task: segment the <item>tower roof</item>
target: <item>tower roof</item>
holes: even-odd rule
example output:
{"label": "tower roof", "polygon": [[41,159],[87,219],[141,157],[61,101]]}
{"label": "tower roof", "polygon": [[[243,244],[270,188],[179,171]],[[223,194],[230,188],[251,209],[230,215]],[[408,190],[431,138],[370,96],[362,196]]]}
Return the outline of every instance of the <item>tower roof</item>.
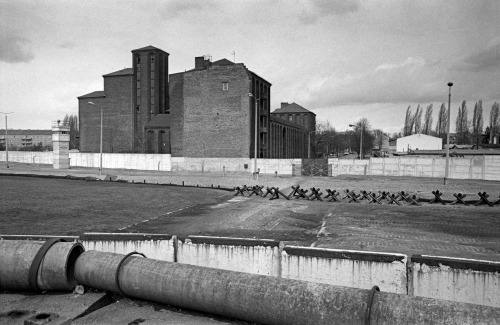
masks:
{"label": "tower roof", "polygon": [[145,51],[160,51],[166,53],[168,55],[170,54],[162,50],[151,45],[150,45],[142,48],[141,48],[133,50],[132,51],[132,52]]}
{"label": "tower roof", "polygon": [[295,103],[291,103],[275,110],[271,113],[275,114],[274,113],[278,114],[285,113],[307,113],[316,115],[316,114]]}

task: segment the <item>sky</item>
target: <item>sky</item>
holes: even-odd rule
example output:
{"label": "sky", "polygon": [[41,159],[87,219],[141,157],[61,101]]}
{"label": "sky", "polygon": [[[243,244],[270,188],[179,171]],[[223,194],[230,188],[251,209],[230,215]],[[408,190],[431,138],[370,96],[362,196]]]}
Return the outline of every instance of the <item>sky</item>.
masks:
{"label": "sky", "polygon": [[[381,129],[388,133],[399,132],[403,127],[406,109],[433,104],[435,124],[441,103],[448,102],[448,82],[454,82],[451,92],[451,117],[453,130],[459,105],[465,99],[468,107],[468,119],[472,120],[474,103],[483,100],[484,126],[488,124],[491,105],[500,99],[500,0],[474,0],[383,0],[256,0],[80,1],[46,1],[0,0],[0,112],[14,112],[8,116],[9,129],[49,129],[52,121],[63,118],[67,114],[78,114],[78,96],[103,89],[102,75],[132,66],[131,50],[151,45],[168,52],[170,73],[193,69],[195,56],[211,55],[213,61],[224,58],[241,63],[271,83],[271,110],[279,107],[281,102],[294,102],[315,113],[318,122],[328,121],[338,131],[343,131],[361,118],[367,118],[372,128]],[[6,126],[0,120],[0,129]]]}

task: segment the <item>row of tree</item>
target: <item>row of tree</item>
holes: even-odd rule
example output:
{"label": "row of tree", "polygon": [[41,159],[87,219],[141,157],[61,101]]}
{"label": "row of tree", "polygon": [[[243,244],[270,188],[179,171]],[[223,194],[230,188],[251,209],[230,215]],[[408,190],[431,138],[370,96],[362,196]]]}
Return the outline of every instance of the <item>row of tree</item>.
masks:
{"label": "row of tree", "polygon": [[[483,143],[493,143],[493,137],[497,136],[500,132],[500,122],[499,103],[495,102],[492,106],[490,113],[488,126],[483,131],[483,110],[482,99],[475,103],[474,108],[472,122],[468,118],[468,109],[465,99],[459,107],[455,124],[456,142],[459,144],[470,144],[478,142]],[[442,103],[438,113],[438,117],[435,128],[432,127],[433,121],[433,104],[427,106],[422,122],[424,108],[418,105],[415,113],[412,113],[411,105],[407,108],[402,135],[407,136],[413,134],[426,134],[442,138],[444,143],[446,141],[448,126],[448,111],[444,102]]]}
{"label": "row of tree", "polygon": [[367,118],[362,118],[353,125],[351,130],[340,132],[336,131],[329,121],[317,123],[316,131],[312,137],[311,158],[325,158],[332,155],[337,156],[341,156],[347,153],[354,152],[359,154],[361,145],[362,149],[362,157],[371,152],[374,147],[382,148],[382,143],[386,135],[382,130],[378,129],[372,130],[369,122]]}

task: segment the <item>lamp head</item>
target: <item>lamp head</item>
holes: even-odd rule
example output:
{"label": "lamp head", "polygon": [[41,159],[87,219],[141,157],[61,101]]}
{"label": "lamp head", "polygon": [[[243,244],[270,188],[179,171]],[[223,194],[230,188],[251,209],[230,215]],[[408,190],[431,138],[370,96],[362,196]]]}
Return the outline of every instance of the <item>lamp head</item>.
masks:
{"label": "lamp head", "polygon": [[450,87],[454,86],[453,85],[452,81],[451,83],[450,81],[447,85]]}

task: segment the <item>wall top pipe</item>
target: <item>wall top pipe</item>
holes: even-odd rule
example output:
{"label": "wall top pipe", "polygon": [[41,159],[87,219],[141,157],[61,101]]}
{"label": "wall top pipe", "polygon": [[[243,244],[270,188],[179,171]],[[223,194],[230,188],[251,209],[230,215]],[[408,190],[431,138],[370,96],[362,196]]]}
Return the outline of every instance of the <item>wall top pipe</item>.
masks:
{"label": "wall top pipe", "polygon": [[222,245],[245,246],[260,246],[275,247],[279,247],[280,241],[272,239],[252,239],[242,238],[222,237],[200,236],[191,236],[191,235],[184,239],[184,243],[190,242],[194,244],[203,244]]}
{"label": "wall top pipe", "polygon": [[411,262],[414,263],[426,264],[426,265],[438,267],[441,265],[447,266],[456,269],[470,270],[488,272],[496,272],[500,273],[500,262],[467,259],[453,258],[423,255],[411,255]]}
{"label": "wall top pipe", "polygon": [[158,234],[136,233],[84,233],[80,238],[81,241],[98,240],[104,241],[121,240],[119,241],[128,240],[171,240],[174,235],[162,234]]}
{"label": "wall top pipe", "polygon": [[289,246],[285,246],[283,250],[290,255],[325,258],[339,259],[343,259],[367,261],[391,263],[396,261],[404,263],[407,258],[407,256],[403,254],[389,253],[369,252],[345,250],[326,249],[307,247]]}
{"label": "wall top pipe", "polygon": [[49,239],[55,238],[59,238],[64,239],[68,242],[74,242],[78,241],[79,237],[80,236],[64,236],[42,235],[0,235],[0,240],[26,240],[41,241],[45,241]]}

